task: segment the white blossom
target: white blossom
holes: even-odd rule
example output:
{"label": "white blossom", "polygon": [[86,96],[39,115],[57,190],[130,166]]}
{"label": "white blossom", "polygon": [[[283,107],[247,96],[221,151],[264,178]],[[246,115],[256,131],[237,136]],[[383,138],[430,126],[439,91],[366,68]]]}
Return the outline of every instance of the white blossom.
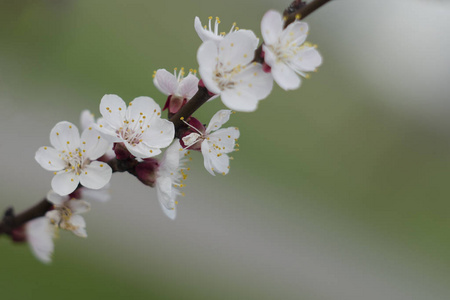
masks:
{"label": "white blossom", "polygon": [[308,26],[306,22],[295,21],[283,29],[284,23],[282,15],[276,11],[270,10],[264,16],[261,23],[261,30],[264,40],[263,48],[265,63],[271,67],[271,72],[274,79],[280,87],[286,90],[296,89],[300,87],[301,81],[298,74],[304,77],[308,76],[305,72],[315,71],[318,66],[322,64],[322,58],[313,45],[305,42],[308,32]]}
{"label": "white blossom", "polygon": [[51,257],[54,251],[54,244],[53,240],[55,235],[55,229],[52,225],[50,221],[47,217],[40,217],[30,221],[25,224],[25,231],[27,240],[33,253],[37,259],[44,263],[51,263]]}
{"label": "white blossom", "polygon": [[273,80],[271,75],[264,72],[261,64],[252,61],[254,57],[254,52],[256,48],[255,43],[256,37],[251,38],[248,34],[240,31],[236,31],[227,35],[219,42],[218,46],[212,41],[206,41],[200,47],[197,53],[197,58],[199,65],[199,72],[204,84],[209,91],[215,94],[220,94],[223,103],[229,108],[238,111],[252,111],[256,110],[258,101],[268,97],[273,85]]}
{"label": "white blossom", "polygon": [[79,132],[76,126],[69,122],[64,121],[56,124],[50,134],[50,142],[53,147],[49,147],[45,146],[38,149],[35,156],[36,161],[46,170],[53,171],[55,175],[52,180],[51,185],[53,190],[60,195],[67,195],[75,191],[79,184],[91,189],[98,189],[104,187],[110,180],[112,173],[111,169],[106,163],[95,161],[105,153],[109,144],[92,126],[84,130],[80,138]]}
{"label": "white blossom", "polygon": [[[211,15],[208,19],[209,19],[208,26],[206,25],[202,26],[201,22],[199,18],[195,16],[194,27],[198,35],[203,42],[212,41],[218,45],[219,43],[227,34],[226,32],[219,32],[219,25],[221,22],[218,16],[215,19],[214,27],[211,22],[213,18]],[[228,34],[233,32],[238,31],[244,34],[247,34],[249,38],[254,44],[254,48],[258,47],[259,40],[254,34],[251,30],[239,29],[234,22],[231,28],[228,33]]]}
{"label": "white blossom", "polygon": [[[83,110],[80,116],[80,121],[81,129],[84,130],[90,127],[96,126],[96,122],[94,114],[92,113],[88,110]],[[115,154],[113,150],[113,144],[109,142],[106,153],[104,154],[103,161],[108,161],[114,158]]]}
{"label": "white blossom", "polygon": [[200,142],[201,144],[201,151],[204,158],[204,165],[206,169],[210,174],[215,175],[215,172],[225,175],[229,172],[229,158],[228,153],[235,151],[236,142],[240,135],[238,128],[234,127],[225,128],[221,129],[221,126],[228,121],[232,111],[228,110],[219,110],[212,118],[205,131],[206,132],[197,131],[186,136],[182,139],[187,148]]}
{"label": "white blossom", "polygon": [[198,86],[199,80],[196,75],[196,71],[191,69],[185,78],[185,71],[182,67],[178,74],[176,73],[177,69],[175,69],[173,74],[164,69],[158,69],[154,74],[154,84],[161,92],[169,97],[163,109],[164,111],[167,107],[170,113],[175,113],[190,99],[195,95],[198,90]]}
{"label": "white blossom", "polygon": [[176,207],[177,201],[175,200],[177,196],[185,193],[180,193],[178,189],[184,186],[183,181],[187,178],[185,164],[185,156],[187,155],[186,151],[182,148],[178,139],[175,139],[172,145],[166,150],[162,159],[157,173],[156,184],[156,190],[158,199],[164,213],[171,219],[175,219],[176,215]]}
{"label": "white blossom", "polygon": [[90,210],[90,204],[83,200],[72,199],[68,196],[63,196],[59,195],[53,191],[50,191],[47,195],[47,200],[54,204],[54,209],[46,213],[46,217],[50,219],[51,224],[52,224],[59,228],[66,230],[71,231],[76,235],[82,237],[88,237],[85,229],[86,225],[84,218],[80,214],[84,213]]}
{"label": "white blossom", "polygon": [[161,152],[160,148],[165,148],[172,142],[175,133],[173,123],[167,120],[161,119],[161,109],[151,97],[139,97],[130,102],[128,108],[123,100],[118,95],[105,95],[102,99],[100,105],[100,111],[103,117],[98,122],[98,128],[110,142],[117,143],[123,143],[131,154],[138,158],[147,158],[157,155]]}

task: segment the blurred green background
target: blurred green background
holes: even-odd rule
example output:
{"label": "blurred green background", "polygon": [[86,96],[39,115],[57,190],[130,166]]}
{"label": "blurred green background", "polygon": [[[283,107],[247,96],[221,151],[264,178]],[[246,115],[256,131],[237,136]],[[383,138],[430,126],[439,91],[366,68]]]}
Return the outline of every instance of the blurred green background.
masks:
{"label": "blurred green background", "polygon": [[[26,245],[16,245],[1,236],[0,299],[303,299],[334,300],[365,299],[450,299],[450,187],[448,183],[450,168],[450,54],[450,5],[444,1],[399,0],[388,2],[335,0],[307,18],[310,28],[309,41],[318,44],[325,63],[299,90],[286,92],[276,87],[254,114],[236,113],[227,125],[241,128],[240,152],[234,153],[230,175],[211,177],[204,169],[200,153],[194,153],[185,197],[179,200],[177,220],[171,221],[161,212],[154,193],[125,174],[113,175],[112,201],[104,204],[94,203],[92,211],[85,215],[89,239],[81,239],[63,231],[57,241],[53,264],[47,266],[36,261]],[[61,119],[77,123],[82,109],[88,109],[97,114],[100,98],[107,93],[119,94],[126,102],[143,95],[151,96],[162,106],[166,98],[152,85],[152,73],[159,68],[196,68],[196,52],[201,42],[193,28],[194,17],[199,16],[204,23],[209,15],[221,17],[221,31],[227,31],[233,22],[260,35],[259,21],[267,9],[283,10],[290,2],[274,1],[246,2],[236,0],[222,1],[136,1],[0,0],[0,146],[2,175],[0,209],[13,205],[19,211],[39,200],[50,187],[51,173],[41,169],[34,159],[34,152],[47,143],[50,130]],[[203,107],[194,115],[205,122],[224,105],[216,99]]]}

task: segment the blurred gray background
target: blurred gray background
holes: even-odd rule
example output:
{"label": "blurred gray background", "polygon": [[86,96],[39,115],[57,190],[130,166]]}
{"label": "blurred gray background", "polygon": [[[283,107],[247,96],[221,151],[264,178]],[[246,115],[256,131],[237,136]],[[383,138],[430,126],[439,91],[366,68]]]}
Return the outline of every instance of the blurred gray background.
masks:
{"label": "blurred gray background", "polygon": [[[227,125],[241,128],[240,151],[234,154],[230,175],[213,177],[204,170],[201,153],[194,153],[184,198],[179,199],[177,220],[171,221],[160,211],[155,192],[125,174],[113,175],[112,200],[108,203],[94,203],[92,211],[85,215],[89,238],[81,239],[67,232],[61,232],[52,264],[48,267],[36,261],[27,246],[13,244],[5,237],[0,238],[1,259],[0,276],[1,299],[184,299],[304,299],[311,300],[450,299],[450,293],[450,187],[448,183],[450,168],[450,4],[446,1],[431,0],[359,1],[334,0],[307,18],[310,28],[309,42],[317,43],[325,62],[299,90],[286,92],[277,87],[253,114],[236,113]],[[290,2],[270,1],[136,1],[0,0],[0,96],[1,210],[12,205],[19,211],[35,203],[47,193],[52,175],[34,162],[34,153],[41,146],[49,144],[49,132],[56,122],[64,120],[78,123],[81,110],[88,109],[98,115],[99,101],[105,93],[116,93],[128,102],[139,95],[151,96],[162,106],[166,99],[152,84],[152,73],[159,68],[197,68],[196,54],[200,41],[193,28],[194,17],[199,16],[205,23],[209,15],[221,17],[221,31],[228,31],[233,22],[260,35],[259,22],[268,9],[283,10]],[[204,106],[194,115],[206,123],[223,105],[218,98]]]}

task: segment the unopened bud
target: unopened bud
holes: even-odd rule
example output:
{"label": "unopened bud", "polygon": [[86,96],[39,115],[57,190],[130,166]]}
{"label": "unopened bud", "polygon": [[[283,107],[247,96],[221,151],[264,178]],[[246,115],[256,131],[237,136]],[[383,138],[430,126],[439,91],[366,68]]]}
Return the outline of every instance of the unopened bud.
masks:
{"label": "unopened bud", "polygon": [[16,243],[21,243],[26,241],[26,237],[25,228],[24,226],[19,226],[21,227],[15,228],[11,231],[11,239]]}
{"label": "unopened bud", "polygon": [[114,143],[113,149],[117,159],[120,160],[126,160],[131,157],[132,157],[131,153],[128,150],[124,144],[125,143]]}
{"label": "unopened bud", "polygon": [[146,185],[153,187],[155,185],[156,179],[156,174],[158,170],[159,166],[159,162],[156,159],[152,158],[148,158],[138,164],[135,168],[135,172],[137,177],[140,181]]}

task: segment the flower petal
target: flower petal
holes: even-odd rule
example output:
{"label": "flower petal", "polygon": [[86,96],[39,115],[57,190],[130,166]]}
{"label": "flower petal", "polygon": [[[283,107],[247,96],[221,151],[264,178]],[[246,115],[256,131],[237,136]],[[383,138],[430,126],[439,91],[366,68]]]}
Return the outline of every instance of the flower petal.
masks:
{"label": "flower petal", "polygon": [[110,124],[113,128],[117,129],[121,127],[125,118],[126,106],[125,102],[118,96],[113,94],[107,94],[102,97],[99,109],[105,121]]}
{"label": "flower petal", "polygon": [[226,69],[231,70],[235,67],[239,65],[245,66],[253,60],[254,56],[255,46],[254,48],[256,38],[256,45],[257,43],[257,39],[255,35],[253,39],[249,36],[248,32],[238,31],[228,34],[219,44],[219,57],[220,61]]}
{"label": "flower petal", "polygon": [[98,131],[91,127],[86,128],[81,135],[81,147],[82,155],[90,159],[91,160],[95,160],[100,157],[104,155],[109,148],[112,147],[110,142],[105,139]]}
{"label": "flower petal", "polygon": [[161,110],[159,106],[151,97],[142,96],[134,99],[129,105],[127,111],[127,120],[133,124],[135,124],[135,128],[137,131],[139,127],[145,127],[148,123],[153,121],[155,119],[160,119]]}
{"label": "flower petal", "polygon": [[211,119],[209,123],[207,129],[206,127],[206,132],[209,133],[214,130],[216,130],[218,129],[229,120],[230,116],[233,113],[231,112],[233,111],[224,109],[217,112]]}
{"label": "flower petal", "polygon": [[191,98],[197,93],[199,80],[196,76],[192,74],[187,74],[189,75],[182,79],[178,87],[178,95],[184,98],[189,99]]}
{"label": "flower petal", "polygon": [[167,120],[158,118],[154,118],[149,125],[151,126],[146,129],[142,137],[144,143],[149,147],[164,148],[170,145],[173,140],[175,135],[175,131],[173,123]]}
{"label": "flower petal", "polygon": [[109,193],[109,188],[110,184],[108,183],[106,186],[100,189],[96,190],[89,189],[84,187],[80,189],[81,194],[81,198],[87,200],[91,201],[106,202],[110,200],[111,198],[110,191]]}
{"label": "flower petal", "polygon": [[68,206],[74,214],[81,214],[87,212],[91,209],[91,204],[83,200],[78,200],[72,199],[74,200],[70,200],[67,204]]}
{"label": "flower petal", "polygon": [[70,199],[70,197],[66,195],[67,196],[62,196],[56,193],[52,190],[50,190],[47,194],[46,199],[50,202],[57,206],[61,206],[65,204],[64,203]]}
{"label": "flower petal", "polygon": [[215,144],[222,149],[221,152],[224,153],[229,153],[233,151],[234,151],[235,146],[236,142],[236,139],[238,139],[240,135],[239,129],[235,127],[228,127],[230,128],[220,129],[214,132],[209,135],[210,139],[210,143],[214,143]]}
{"label": "flower petal", "polygon": [[285,90],[293,90],[299,88],[301,83],[301,80],[294,70],[293,70],[283,63],[281,62],[271,66],[271,72],[274,79],[280,87],[284,89]]}
{"label": "flower petal", "polygon": [[63,170],[67,165],[67,164],[64,160],[60,158],[60,152],[51,147],[40,147],[36,153],[35,156],[35,160],[45,169],[51,171],[56,171]]}
{"label": "flower petal", "polygon": [[278,38],[281,34],[283,29],[284,22],[282,16],[279,12],[272,10],[268,10],[263,17],[261,23],[261,31],[265,44],[270,45],[278,42]]}
{"label": "flower petal", "polygon": [[112,174],[112,169],[106,163],[97,161],[93,161],[88,165],[84,167],[80,175],[80,181],[81,185],[91,189],[99,189],[103,187],[110,181]]}
{"label": "flower petal", "polygon": [[218,51],[217,47],[215,43],[211,41],[207,41],[202,44],[199,48],[197,54],[197,60],[199,64],[199,72],[201,76],[203,82],[206,88],[211,92],[215,94],[220,94],[221,91],[217,84],[213,79],[213,74],[217,64],[218,60]]}
{"label": "flower petal", "polygon": [[308,24],[304,22],[296,21],[295,21],[285,28],[281,34],[280,39],[281,44],[292,44],[298,46],[302,45],[305,41],[307,37],[308,29]]}
{"label": "flower petal", "polygon": [[155,74],[154,81],[155,86],[157,87],[160,92],[166,95],[171,95],[175,94],[176,91],[178,86],[178,82],[177,79],[174,74],[171,73],[164,69],[158,69]]}
{"label": "flower petal", "polygon": [[80,137],[78,129],[75,125],[67,121],[63,121],[56,124],[52,129],[50,135],[50,142],[55,149],[62,151],[74,152],[80,145]]}
{"label": "flower petal", "polygon": [[204,164],[205,168],[211,175],[215,176],[214,169],[211,163],[211,156],[212,150],[211,150],[208,142],[206,141],[208,140],[204,140],[201,145],[201,150],[204,160]]}
{"label": "flower petal", "polygon": [[26,235],[32,251],[35,256],[39,260],[44,263],[51,263],[51,257],[54,251],[54,245],[53,241],[54,233],[54,227],[50,223],[49,219],[45,217],[39,217],[28,222],[25,226]]}
{"label": "flower petal", "polygon": [[80,118],[81,129],[84,130],[90,126],[91,126],[96,123],[95,122],[94,114],[92,114],[89,110],[86,110],[82,111]]}
{"label": "flower petal", "polygon": [[58,194],[63,196],[71,193],[75,190],[79,183],[79,176],[76,176],[75,172],[71,171],[67,171],[69,172],[61,172],[55,175],[52,180],[51,183],[52,189]]}
{"label": "flower petal", "polygon": [[176,215],[176,207],[175,200],[176,194],[171,179],[167,177],[158,178],[156,183],[157,197],[164,213],[171,219],[175,219]]}
{"label": "flower petal", "polygon": [[128,151],[134,156],[138,158],[147,158],[155,156],[161,153],[161,151],[159,148],[155,147],[148,146],[145,142],[141,142],[137,144],[132,145],[127,142],[125,145]]}
{"label": "flower petal", "polygon": [[291,61],[292,64],[297,70],[306,72],[311,71],[313,71],[322,64],[322,58],[319,52],[313,47],[305,47],[296,57],[296,58]]}
{"label": "flower petal", "polygon": [[199,17],[195,17],[194,23],[194,27],[198,35],[203,42],[210,41],[210,40],[214,42],[216,44],[221,40],[224,38],[215,34],[209,30],[205,29],[202,25],[200,20]]}
{"label": "flower petal", "polygon": [[87,236],[86,230],[85,229],[86,225],[85,221],[83,217],[79,215],[72,215],[69,221],[71,225],[75,227],[76,229],[72,231],[77,236],[86,238]]}

